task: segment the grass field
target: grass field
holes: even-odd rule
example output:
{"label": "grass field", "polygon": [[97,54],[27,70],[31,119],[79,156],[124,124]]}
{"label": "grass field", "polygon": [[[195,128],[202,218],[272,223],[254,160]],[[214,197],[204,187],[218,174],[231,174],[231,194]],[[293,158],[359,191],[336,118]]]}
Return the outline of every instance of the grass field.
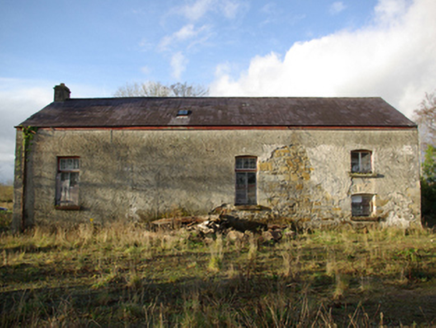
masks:
{"label": "grass field", "polygon": [[[11,211],[13,208],[13,188],[12,184],[6,184],[0,183],[0,207],[6,208]],[[0,223],[0,230],[1,228],[1,221]]]}
{"label": "grass field", "polygon": [[262,244],[255,235],[232,241],[218,235],[206,242],[194,234],[184,230],[169,232],[151,232],[137,226],[118,223],[98,228],[91,223],[71,229],[40,227],[21,235],[3,234],[0,239],[1,264],[0,269],[0,326],[5,327],[30,326],[71,327],[141,326],[160,327],[288,327],[336,326],[436,325],[436,235],[430,230],[371,230],[366,233],[350,231],[320,231],[310,234],[301,234],[274,244]]}

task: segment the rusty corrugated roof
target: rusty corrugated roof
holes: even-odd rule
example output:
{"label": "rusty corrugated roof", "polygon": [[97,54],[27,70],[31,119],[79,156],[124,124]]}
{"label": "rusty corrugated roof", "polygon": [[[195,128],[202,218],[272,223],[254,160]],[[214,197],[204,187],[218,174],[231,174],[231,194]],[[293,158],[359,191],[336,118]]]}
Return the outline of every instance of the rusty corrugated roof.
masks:
{"label": "rusty corrugated roof", "polygon": [[[416,127],[415,124],[381,98],[300,98],[278,97],[274,98],[220,97],[178,98],[139,97],[137,98],[108,98],[68,99],[63,102],[53,102],[20,124],[24,126],[47,127],[152,127],[191,126],[212,127],[225,126],[232,127],[255,126],[320,127],[324,126],[333,127]],[[178,110],[189,110],[189,116],[177,116]]]}

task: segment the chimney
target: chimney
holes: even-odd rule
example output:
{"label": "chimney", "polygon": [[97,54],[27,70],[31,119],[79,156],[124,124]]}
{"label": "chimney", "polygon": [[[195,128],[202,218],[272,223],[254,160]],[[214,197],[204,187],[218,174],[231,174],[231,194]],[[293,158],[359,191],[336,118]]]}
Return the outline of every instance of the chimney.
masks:
{"label": "chimney", "polygon": [[68,87],[63,83],[59,83],[61,84],[54,87],[54,101],[57,102],[62,102],[70,98],[70,91]]}

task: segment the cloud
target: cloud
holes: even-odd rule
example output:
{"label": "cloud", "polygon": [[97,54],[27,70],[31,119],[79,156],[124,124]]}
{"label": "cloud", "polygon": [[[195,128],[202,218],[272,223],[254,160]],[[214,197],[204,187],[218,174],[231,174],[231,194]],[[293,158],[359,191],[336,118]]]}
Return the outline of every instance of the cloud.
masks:
{"label": "cloud", "polygon": [[182,7],[180,12],[187,18],[192,21],[195,21],[199,19],[205,15],[208,11],[213,9],[214,0],[198,0],[188,5]]}
{"label": "cloud", "polygon": [[220,69],[210,87],[210,94],[221,96],[381,96],[409,117],[427,92],[433,90],[436,85],[436,62],[433,57],[436,52],[436,0],[416,0],[412,2],[404,0],[380,0],[375,8],[372,22],[357,30],[352,31],[344,30],[319,38],[293,44],[284,56],[276,53],[271,53],[265,56],[257,56],[251,59],[248,69],[235,78],[227,71]]}
{"label": "cloud", "polygon": [[54,84],[49,87],[45,82],[39,82],[40,87],[36,87],[29,82],[16,79],[4,78],[0,78],[0,114],[2,118],[0,124],[0,182],[4,183],[13,180],[14,164],[15,136],[15,131],[14,126],[18,125],[36,111],[48,104],[52,100],[53,94],[53,89]]}
{"label": "cloud", "polygon": [[179,80],[181,78],[181,74],[185,71],[188,61],[185,57],[181,52],[178,52],[172,56],[170,66],[171,64],[172,71],[172,75],[175,79]]}
{"label": "cloud", "polygon": [[[20,124],[30,116],[44,107],[53,101],[53,87],[61,81],[25,80],[0,77],[0,178],[0,182],[4,183],[13,180],[14,164],[15,136],[16,132],[14,127]],[[104,95],[107,93],[100,88],[84,85],[74,85],[67,84],[71,91],[71,97],[96,97],[96,95]]]}
{"label": "cloud", "polygon": [[194,25],[192,24],[188,24],[175,33],[174,32],[173,38],[177,40],[185,40],[194,36],[198,34],[198,33],[199,32],[194,30]]}
{"label": "cloud", "polygon": [[[198,45],[203,45],[216,33],[213,29],[217,16],[223,16],[228,19],[234,19],[240,11],[241,7],[248,8],[244,1],[238,0],[194,0],[185,5],[173,7],[166,16],[182,16],[189,21],[178,30],[170,34],[163,37],[157,45],[158,52],[169,52],[174,53],[171,58],[172,76],[178,80],[185,69],[188,61],[181,51],[186,53],[193,52],[197,50]],[[198,21],[202,19],[204,22],[207,18],[207,24],[201,25]],[[213,16],[207,16],[208,13],[218,14]],[[141,41],[141,47],[144,42]]]}
{"label": "cloud", "polygon": [[209,12],[217,12],[221,14],[225,17],[229,19],[235,18],[238,12],[241,7],[242,2],[233,0],[196,0],[184,6],[178,7],[175,12],[184,16],[191,22],[197,21],[205,16]]}
{"label": "cloud", "polygon": [[329,9],[330,14],[334,15],[339,13],[343,11],[346,7],[341,1],[337,1],[332,4]]}
{"label": "cloud", "polygon": [[221,7],[221,9],[223,14],[226,18],[231,19],[235,18],[237,14],[240,7],[240,4],[236,2],[230,1],[222,1],[221,3],[220,1]]}
{"label": "cloud", "polygon": [[[208,30],[208,26],[204,25],[197,29],[196,30],[194,24],[187,24],[177,31],[171,35],[165,36],[158,45],[158,49],[161,51],[169,50],[170,47],[175,44],[181,42],[198,38],[202,40],[207,40],[208,36],[207,34]],[[194,39],[193,43],[197,43],[199,41]]]}
{"label": "cloud", "polygon": [[408,1],[404,0],[384,0],[379,2],[375,8],[375,12],[380,23],[385,23],[390,24],[393,20],[397,19],[401,19],[402,15],[403,17],[407,11]]}

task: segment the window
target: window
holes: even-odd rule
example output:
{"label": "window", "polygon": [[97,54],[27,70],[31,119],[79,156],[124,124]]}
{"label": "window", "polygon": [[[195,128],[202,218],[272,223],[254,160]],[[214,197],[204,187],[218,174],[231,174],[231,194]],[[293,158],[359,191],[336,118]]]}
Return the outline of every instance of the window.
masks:
{"label": "window", "polygon": [[362,194],[358,195],[353,195],[352,198],[352,215],[353,217],[357,217],[372,216],[374,212],[375,207],[374,204],[374,195],[368,194]]}
{"label": "window", "polygon": [[235,200],[235,205],[257,205],[256,194],[256,181],[257,161],[257,157],[236,157],[235,170],[236,175]]}
{"label": "window", "polygon": [[189,110],[178,110],[177,116],[179,117],[182,116],[187,116],[191,113],[190,112]]}
{"label": "window", "polygon": [[78,196],[79,194],[79,157],[63,157],[58,159],[58,171],[56,181],[57,181],[56,196],[56,205],[61,207],[78,206],[79,204]]}
{"label": "window", "polygon": [[351,151],[351,173],[372,173],[372,155],[371,151],[363,150],[359,150],[355,151]]}

